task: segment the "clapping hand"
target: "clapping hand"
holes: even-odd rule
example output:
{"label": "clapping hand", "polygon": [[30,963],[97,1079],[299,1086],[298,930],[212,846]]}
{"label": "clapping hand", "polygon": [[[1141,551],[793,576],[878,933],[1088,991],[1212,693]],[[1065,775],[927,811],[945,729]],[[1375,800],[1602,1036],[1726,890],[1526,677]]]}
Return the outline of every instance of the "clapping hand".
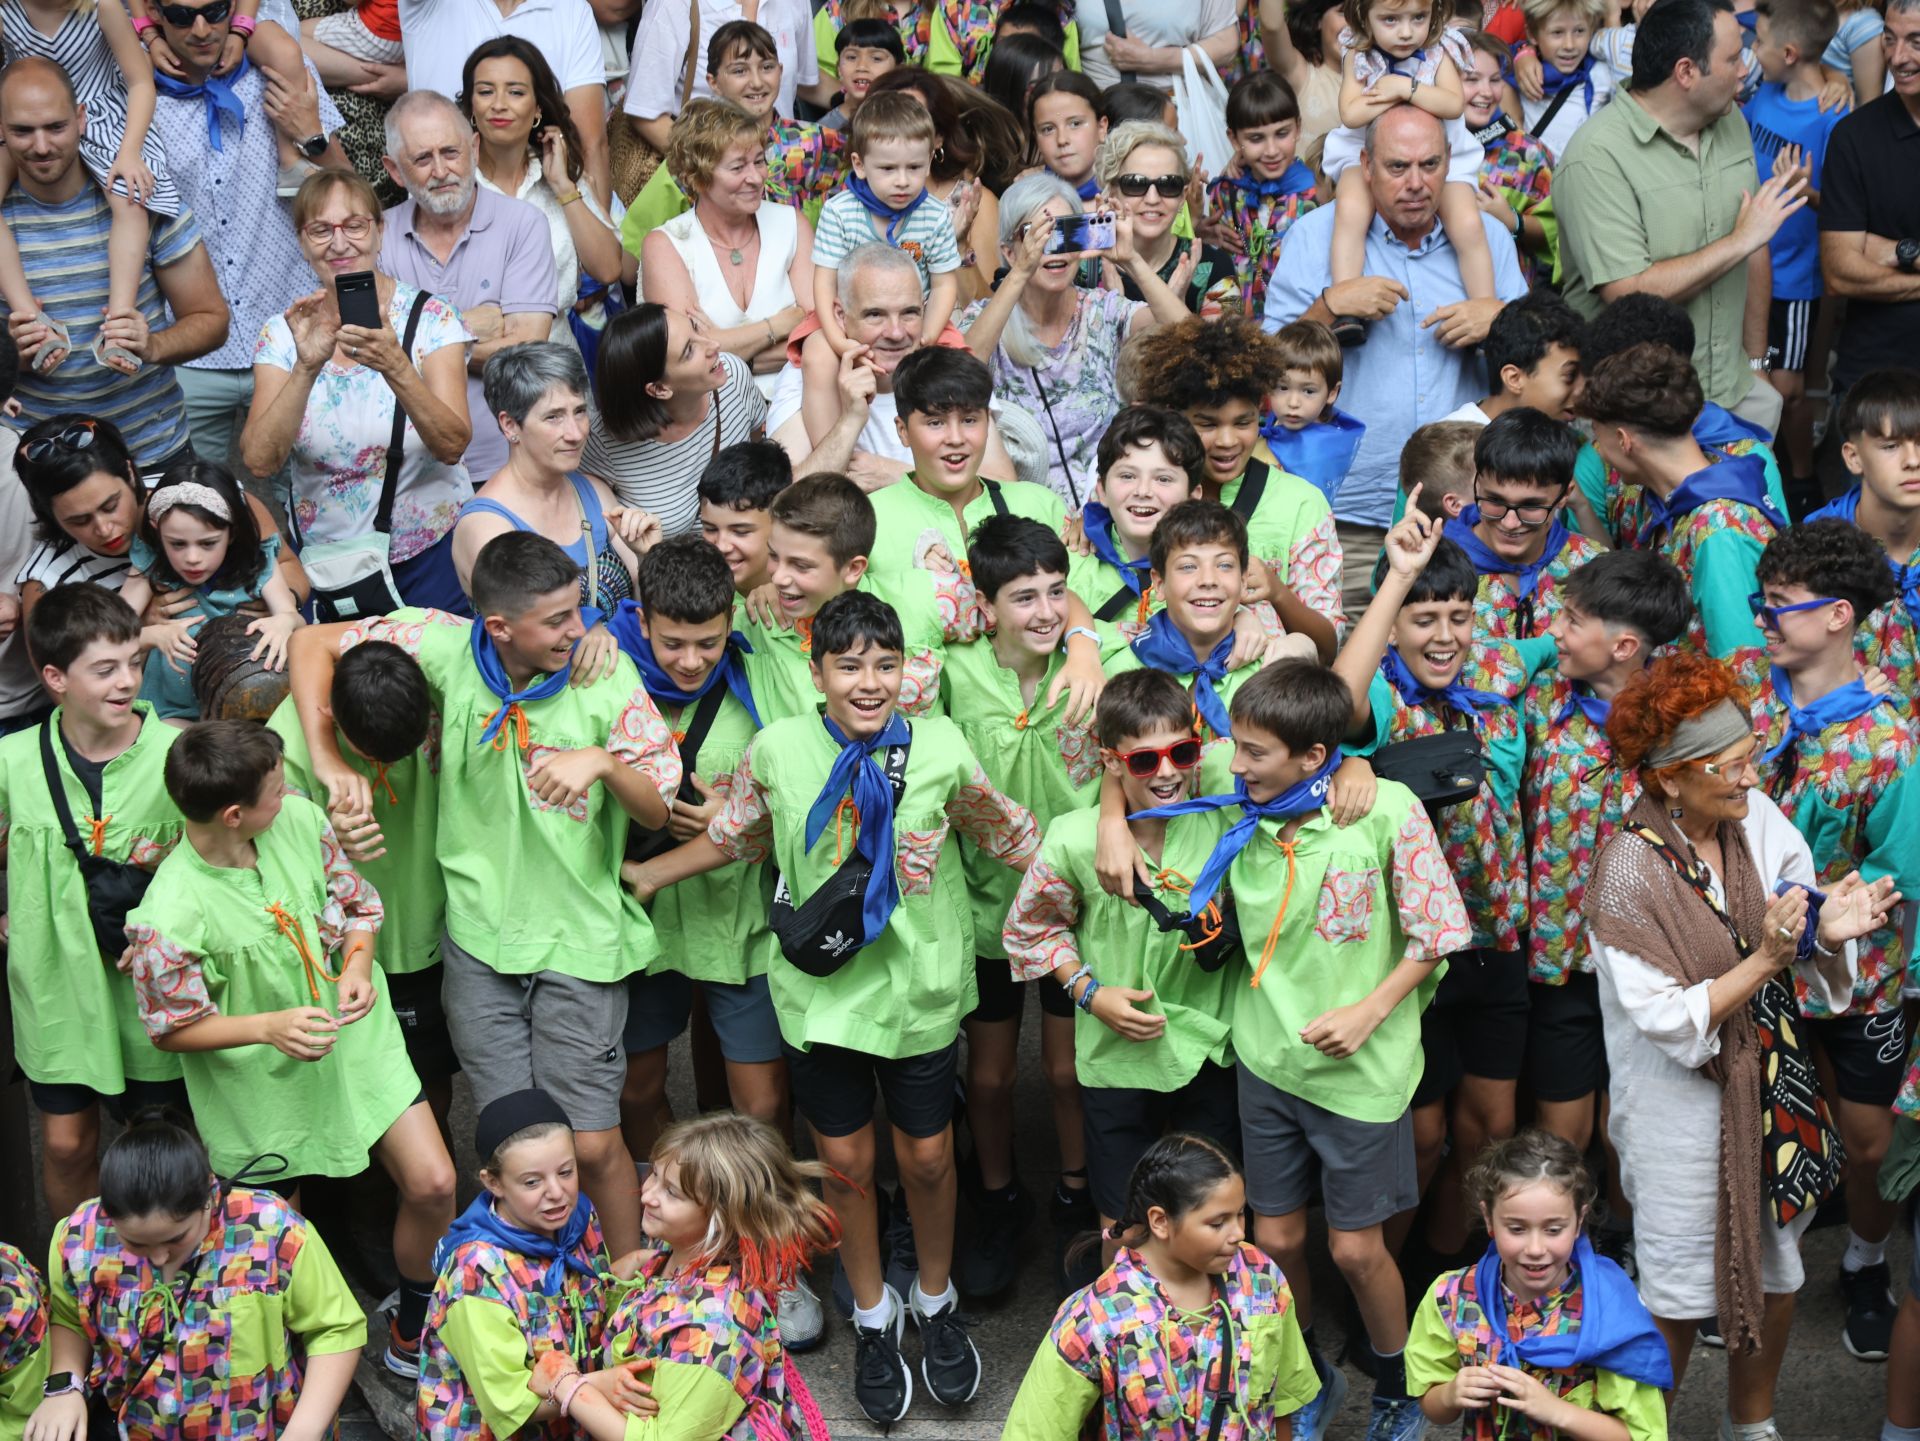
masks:
{"label": "clapping hand", "polygon": [[1848,941],[1860,939],[1887,925],[1891,913],[1903,900],[1889,875],[1870,882],[1865,881],[1857,870],[1850,873],[1829,890],[1821,910],[1816,940],[1823,950],[1836,951]]}

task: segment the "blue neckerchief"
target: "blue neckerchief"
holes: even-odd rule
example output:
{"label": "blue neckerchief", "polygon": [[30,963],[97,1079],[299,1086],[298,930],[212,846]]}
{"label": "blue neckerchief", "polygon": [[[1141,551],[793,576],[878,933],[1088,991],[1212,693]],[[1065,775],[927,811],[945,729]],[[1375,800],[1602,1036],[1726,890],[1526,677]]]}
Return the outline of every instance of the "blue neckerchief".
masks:
{"label": "blue neckerchief", "polygon": [[1571,681],[1569,699],[1554,718],[1555,725],[1564,725],[1578,709],[1587,719],[1594,727],[1604,730],[1610,716],[1611,702],[1596,695],[1585,688],[1582,682]]}
{"label": "blue neckerchief", "polygon": [[1260,433],[1283,470],[1306,479],[1331,500],[1346,477],[1367,429],[1365,423],[1335,407],[1329,407],[1329,419],[1314,422],[1296,432],[1272,420],[1263,426]]}
{"label": "blue neckerchief", "polygon": [[1699,445],[1718,449],[1742,441],[1750,441],[1766,445],[1771,438],[1768,432],[1741,418],[1715,403],[1708,400],[1691,428],[1694,439]]}
{"label": "blue neckerchief", "polygon": [[[1486,124],[1473,131],[1473,138],[1486,150],[1490,150],[1520,128],[1516,123],[1497,107]],[[1509,74],[1508,79],[1511,84],[1512,78]]]}
{"label": "blue neckerchief", "polygon": [[885,236],[888,245],[896,245],[899,231],[913,213],[929,199],[929,192],[923,187],[919,194],[905,206],[897,209],[889,205],[875,194],[867,181],[856,175],[848,175],[846,188],[870,214],[887,222]]}
{"label": "blue neckerchief", "polygon": [[804,844],[809,851],[832,821],[843,797],[850,797],[858,818],[855,848],[873,867],[862,903],[866,944],[871,944],[880,937],[900,899],[894,857],[894,804],[892,790],[875,755],[889,746],[910,744],[911,732],[907,721],[895,711],[881,731],[864,740],[850,740],[832,719],[822,714],[822,724],[840,750],[825,785],[808,813]]}
{"label": "blue neckerchief", "polygon": [[1787,715],[1787,727],[1781,740],[1759,758],[1762,763],[1771,762],[1795,744],[1799,738],[1815,739],[1828,727],[1847,723],[1865,715],[1882,701],[1893,702],[1893,695],[1875,696],[1858,677],[1802,707],[1794,699],[1790,676],[1777,665],[1771,668],[1772,689]]}
{"label": "blue neckerchief", "polygon": [[1516,1342],[1509,1338],[1507,1297],[1497,1246],[1490,1242],[1475,1271],[1476,1296],[1488,1325],[1494,1364],[1563,1372],[1590,1365],[1666,1391],[1674,1386],[1670,1353],[1632,1282],[1617,1264],[1595,1252],[1584,1232],[1576,1240],[1571,1263],[1582,1290],[1578,1329],[1555,1335],[1535,1335]]}
{"label": "blue neckerchief", "polygon": [[[1890,553],[1888,558],[1900,591],[1900,600],[1912,617],[1920,617],[1920,562],[1894,560]],[[1840,497],[1806,516],[1807,523],[1825,519],[1840,519],[1857,526],[1857,516],[1862,489],[1857,485]]]}
{"label": "blue neckerchief", "polygon": [[1332,774],[1345,759],[1337,746],[1319,770],[1267,802],[1255,803],[1249,797],[1244,778],[1236,777],[1234,793],[1191,798],[1130,814],[1129,820],[1167,817],[1218,810],[1230,806],[1241,807],[1242,817],[1224,832],[1201,869],[1188,898],[1188,915],[1198,915],[1214,897],[1233,860],[1250,842],[1261,819],[1284,821],[1319,810],[1325,804]]}
{"label": "blue neckerchief", "polygon": [[470,649],[473,661],[487,689],[502,703],[488,720],[477,744],[484,745],[492,741],[507,721],[509,710],[525,700],[544,700],[559,695],[566,689],[571,671],[571,660],[560,670],[544,676],[522,690],[513,690],[497,650],[482,621],[476,619],[470,627]]}
{"label": "blue neckerchief", "polygon": [[1590,54],[1583,57],[1572,72],[1562,72],[1550,62],[1541,56],[1543,97],[1550,100],[1564,88],[1575,83],[1581,83],[1584,89],[1583,98],[1586,108],[1591,111],[1594,99],[1594,87],[1591,76],[1595,58]]}
{"label": "blue neckerchief", "polygon": [[756,730],[761,724],[741,655],[752,652],[752,647],[739,631],[729,633],[722,658],[696,689],[684,692],[659,664],[650,643],[638,624],[642,608],[633,600],[622,600],[606,624],[622,650],[637,666],[648,694],[659,706],[684,707],[697,701],[722,680],[752,718]]}
{"label": "blue neckerchief", "polygon": [[1461,547],[1470,559],[1478,575],[1508,574],[1515,575],[1518,595],[1523,600],[1533,598],[1540,576],[1560,553],[1569,539],[1569,532],[1558,512],[1548,526],[1545,544],[1540,557],[1532,563],[1516,563],[1501,556],[1480,538],[1474,528],[1481,520],[1480,507],[1476,503],[1466,506],[1460,515],[1447,520],[1443,528],[1445,537]]}
{"label": "blue neckerchief", "polygon": [[1416,69],[1426,59],[1427,51],[1425,47],[1416,50],[1409,56],[1397,59],[1375,48],[1374,52],[1385,64],[1388,74],[1406,74],[1396,67],[1404,65],[1412,65]]}
{"label": "blue neckerchief", "polygon": [[246,122],[246,109],[234,90],[235,84],[250,70],[249,62],[244,53],[240,63],[230,75],[222,77],[210,73],[203,82],[197,85],[170,77],[155,69],[155,84],[160,93],[183,100],[204,99],[210,148],[217,153],[224,150],[219,116],[223,113],[232,117],[242,131]]}
{"label": "blue neckerchief", "polygon": [[593,1211],[585,1194],[578,1196],[574,1209],[557,1237],[520,1229],[498,1216],[492,1194],[483,1191],[455,1220],[435,1248],[432,1264],[437,1275],[458,1247],[472,1241],[487,1241],[506,1251],[546,1262],[539,1286],[548,1298],[560,1295],[567,1270],[597,1281],[597,1269],[580,1253]]}
{"label": "blue neckerchief", "polygon": [[1652,534],[1712,500],[1727,499],[1743,503],[1761,511],[1778,529],[1786,530],[1788,523],[1774,507],[1766,491],[1764,461],[1756,454],[1723,457],[1718,462],[1692,474],[1664,501],[1649,489],[1645,491],[1652,515],[1639,531],[1637,545],[1646,547]]}
{"label": "blue neckerchief", "polygon": [[1100,193],[1100,185],[1097,177],[1092,176],[1075,186],[1076,194],[1083,203],[1093,201]]}
{"label": "blue neckerchief", "polygon": [[1381,671],[1403,702],[1412,707],[1444,704],[1460,712],[1477,724],[1484,709],[1505,706],[1512,703],[1507,697],[1462,685],[1457,676],[1454,681],[1440,690],[1429,688],[1415,677],[1395,648],[1389,645],[1381,663]]}
{"label": "blue neckerchief", "polygon": [[1808,908],[1803,929],[1796,950],[1795,961],[1803,963],[1813,959],[1816,949],[1818,928],[1823,907],[1827,899],[1827,893],[1799,883],[1783,880],[1774,883],[1773,893],[1776,898],[1785,896],[1796,888],[1806,894]]}
{"label": "blue neckerchief", "polygon": [[1131,649],[1143,665],[1167,671],[1177,676],[1192,675],[1192,695],[1197,711],[1217,738],[1231,736],[1231,726],[1227,710],[1215,688],[1227,675],[1227,660],[1233,649],[1234,637],[1231,631],[1204,660],[1196,656],[1191,645],[1176,627],[1169,613],[1163,610],[1150,617],[1145,631],[1131,642]]}
{"label": "blue neckerchief", "polygon": [[1106,506],[1091,500],[1084,508],[1082,514],[1084,532],[1096,556],[1118,572],[1123,583],[1136,596],[1143,595],[1151,572],[1151,560],[1147,556],[1137,560],[1128,560],[1119,549],[1113,530],[1112,516]]}
{"label": "blue neckerchief", "polygon": [[1263,199],[1279,198],[1314,190],[1312,171],[1296,158],[1279,177],[1269,180],[1260,179],[1250,173],[1227,177],[1229,184],[1239,191]]}

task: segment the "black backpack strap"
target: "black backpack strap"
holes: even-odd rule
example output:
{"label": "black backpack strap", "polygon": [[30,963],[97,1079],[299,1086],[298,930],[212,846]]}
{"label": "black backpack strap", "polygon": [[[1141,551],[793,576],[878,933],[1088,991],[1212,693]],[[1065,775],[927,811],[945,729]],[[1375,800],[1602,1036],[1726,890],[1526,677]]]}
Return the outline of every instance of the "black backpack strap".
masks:
{"label": "black backpack strap", "polygon": [[1003,517],[1008,516],[1010,512],[1004,497],[1002,486],[998,481],[983,478],[983,485],[996,515]]}
{"label": "black backpack strap", "polygon": [[1229,508],[1245,522],[1250,520],[1264,494],[1270,475],[1270,468],[1263,460],[1255,459],[1250,461],[1238,491]]}
{"label": "black backpack strap", "polygon": [[1092,614],[1095,620],[1110,622],[1117,620],[1139,599],[1127,586],[1123,585]]}
{"label": "black backpack strap", "polygon": [[715,684],[694,703],[678,747],[683,765],[683,778],[680,790],[681,798],[694,803],[700,799],[692,783],[700,747],[709,731],[728,693],[724,678],[716,678]]}
{"label": "black backpack strap", "polygon": [[[1124,38],[1128,37],[1127,23],[1121,0],[1105,0],[1104,6],[1108,23],[1109,33]],[[1130,72],[1120,72],[1122,82],[1132,83],[1138,79],[1137,74]]]}
{"label": "black backpack strap", "polygon": [[1220,1304],[1222,1335],[1218,1374],[1208,1433],[1208,1441],[1218,1441],[1230,1405],[1237,1365],[1237,1353],[1230,1304],[1222,1297]]}
{"label": "black backpack strap", "polygon": [[1584,90],[1583,82],[1577,77],[1567,81],[1557,93],[1548,107],[1542,114],[1537,124],[1529,128],[1529,133],[1536,139],[1541,139],[1571,95],[1577,90]]}
{"label": "black backpack strap", "polygon": [[882,770],[891,790],[896,814],[904,798],[906,771],[911,743],[911,726],[909,722],[909,738],[906,743],[890,746],[886,750],[882,765]]}
{"label": "black backpack strap", "polygon": [[51,799],[68,848],[83,865],[91,855],[79,836],[54,753],[52,736],[55,720],[51,715],[40,727],[40,747],[45,775]]}
{"label": "black backpack strap", "polygon": [[[374,521],[374,529],[383,535],[390,532],[401,463],[407,414],[396,396],[395,401],[393,427],[387,452],[384,478]],[[402,356],[411,364],[411,351],[425,306],[432,297],[425,289],[418,290],[409,311],[401,341]]]}

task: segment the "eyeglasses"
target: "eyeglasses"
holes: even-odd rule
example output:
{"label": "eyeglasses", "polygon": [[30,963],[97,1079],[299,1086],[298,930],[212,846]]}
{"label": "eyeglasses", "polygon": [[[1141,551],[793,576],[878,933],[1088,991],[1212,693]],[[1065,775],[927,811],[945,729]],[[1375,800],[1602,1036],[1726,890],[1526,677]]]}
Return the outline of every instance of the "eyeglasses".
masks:
{"label": "eyeglasses", "polygon": [[95,443],[98,422],[90,419],[80,421],[56,433],[33,440],[25,445],[22,452],[28,461],[37,463],[47,460],[58,450],[85,451]]}
{"label": "eyeglasses", "polygon": [[1748,600],[1750,611],[1763,628],[1777,632],[1780,628],[1780,616],[1812,610],[1837,603],[1836,598],[1820,598],[1804,602],[1775,606],[1768,605],[1762,592],[1754,592],[1749,595]]}
{"label": "eyeglasses", "polygon": [[1476,487],[1473,497],[1482,519],[1497,523],[1511,512],[1523,528],[1535,529],[1548,524],[1559,496],[1552,502],[1512,505],[1500,500],[1483,497]]}
{"label": "eyeglasses", "polygon": [[1151,188],[1163,199],[1179,199],[1184,193],[1188,184],[1187,177],[1179,175],[1167,175],[1152,177],[1139,174],[1123,174],[1116,177],[1114,187],[1124,196],[1131,198],[1143,198]]}
{"label": "eyeglasses", "polygon": [[1705,760],[1696,763],[1704,774],[1715,779],[1737,778],[1755,764],[1756,743],[1750,746],[1738,757],[1722,761]]}
{"label": "eyeglasses", "polygon": [[162,16],[169,24],[182,29],[190,29],[197,19],[204,19],[210,27],[228,19],[232,9],[232,0],[214,0],[211,4],[198,8],[177,4],[162,4],[158,7]]}
{"label": "eyeglasses", "polygon": [[1188,738],[1160,748],[1147,747],[1125,752],[1114,753],[1134,778],[1145,779],[1155,776],[1164,760],[1180,771],[1190,770],[1200,763],[1203,744],[1197,739]]}
{"label": "eyeglasses", "polygon": [[343,233],[349,241],[361,241],[367,238],[375,225],[371,216],[356,215],[341,223],[312,222],[302,228],[302,234],[307,241],[316,245],[330,244],[335,232]]}

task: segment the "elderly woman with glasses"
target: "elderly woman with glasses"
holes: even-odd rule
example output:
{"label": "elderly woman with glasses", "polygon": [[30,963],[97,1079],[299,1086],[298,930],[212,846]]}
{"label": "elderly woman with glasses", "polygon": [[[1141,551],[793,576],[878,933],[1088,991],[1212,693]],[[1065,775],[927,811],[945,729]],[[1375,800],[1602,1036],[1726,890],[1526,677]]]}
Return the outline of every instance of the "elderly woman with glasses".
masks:
{"label": "elderly woman with glasses", "polygon": [[[1183,137],[1161,123],[1128,120],[1112,129],[1096,153],[1095,174],[1107,205],[1132,217],[1133,242],[1142,262],[1175,290],[1189,312],[1213,319],[1224,313],[1243,313],[1244,305],[1233,256],[1215,246],[1176,234],[1173,227],[1186,201],[1191,175]],[[1083,265],[1080,282],[1119,291],[1131,301],[1144,301],[1146,297],[1131,276],[1108,259]],[[1175,286],[1176,277],[1184,278],[1184,285]]]}
{"label": "elderly woman with glasses", "polygon": [[1856,964],[1854,941],[1880,927],[1900,899],[1888,877],[1869,884],[1853,871],[1820,897],[1808,842],[1757,784],[1754,725],[1726,665],[1695,653],[1661,659],[1630,682],[1614,700],[1606,727],[1615,764],[1641,778],[1641,797],[1601,852],[1586,897],[1611,1074],[1611,1134],[1634,1213],[1640,1293],[1667,1342],[1678,1387],[1700,1322],[1716,1315],[1728,1349],[1728,1410],[1736,1425],[1769,1423],[1795,1299],[1804,1279],[1798,1240],[1836,1182],[1841,1153],[1812,1064],[1800,1046],[1797,990],[1837,1011],[1848,1003]]}
{"label": "elderly woman with glasses", "polygon": [[[467,404],[466,347],[474,338],[453,306],[381,271],[382,209],[370,184],[353,172],[326,169],[307,178],[292,204],[300,246],[321,287],[267,323],[255,355],[255,394],[241,438],[242,462],[263,481],[290,466],[292,531],[298,546],[348,541],[374,532],[397,418],[403,417],[390,523],[389,556],[396,591],[406,604],[468,612],[451,557],[451,533],[472,487],[461,459],[473,431]],[[375,328],[343,323],[336,286],[340,276],[372,271],[380,325]]]}

